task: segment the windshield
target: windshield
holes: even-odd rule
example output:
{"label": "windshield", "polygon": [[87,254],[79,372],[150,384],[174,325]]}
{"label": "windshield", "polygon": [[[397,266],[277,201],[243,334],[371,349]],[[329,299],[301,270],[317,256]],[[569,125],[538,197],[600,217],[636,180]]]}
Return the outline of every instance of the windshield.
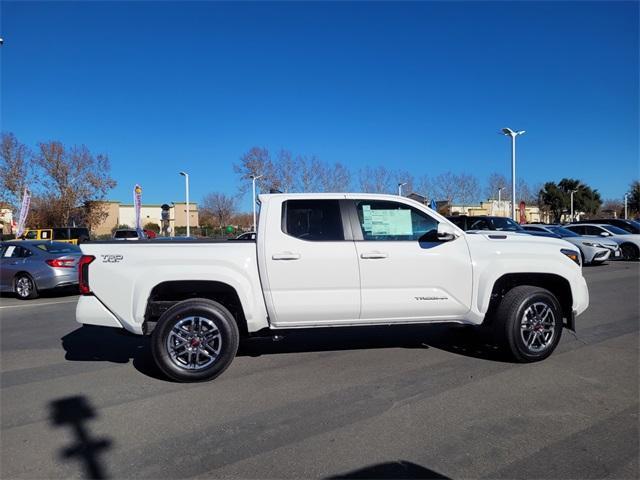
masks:
{"label": "windshield", "polygon": [[75,245],[71,244],[49,243],[43,243],[35,245],[36,247],[49,253],[55,254],[78,253],[81,251],[79,247]]}
{"label": "windshield", "polygon": [[598,225],[600,226],[610,232],[610,233],[624,235],[630,234],[629,232],[618,227],[611,225]]}
{"label": "windshield", "polygon": [[549,230],[554,233],[562,237],[578,237],[581,236],[572,231],[562,227],[553,226],[549,226],[548,229]]}
{"label": "windshield", "polygon": [[502,231],[522,231],[523,229],[522,227],[510,218],[502,217],[495,217],[491,219],[496,231],[497,230]]}

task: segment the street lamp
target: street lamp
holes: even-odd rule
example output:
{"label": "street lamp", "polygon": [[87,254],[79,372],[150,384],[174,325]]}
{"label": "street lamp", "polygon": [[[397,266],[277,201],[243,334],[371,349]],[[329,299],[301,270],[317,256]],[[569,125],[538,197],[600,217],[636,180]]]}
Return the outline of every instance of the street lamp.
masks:
{"label": "street lamp", "polygon": [[625,193],[624,198],[624,211],[625,219],[628,219],[628,193]]}
{"label": "street lamp", "polygon": [[186,204],[186,211],[187,215],[186,224],[186,236],[189,237],[190,235],[190,217],[189,194],[189,176],[186,172],[182,171],[178,173],[185,177]]}
{"label": "street lamp", "polygon": [[398,196],[402,196],[402,187],[408,183],[406,182],[402,183],[398,183]]}
{"label": "street lamp", "polygon": [[501,213],[501,215],[503,211],[501,203],[501,193],[504,187],[499,187],[498,190],[498,204],[499,210]]}
{"label": "street lamp", "polygon": [[573,198],[574,194],[575,193],[579,190],[575,189],[577,190],[571,190],[570,195],[570,214],[571,222],[575,221],[574,216],[574,202]]}
{"label": "street lamp", "polygon": [[250,177],[252,180],[253,205],[253,232],[256,232],[256,180],[257,180],[263,177],[263,175],[251,175]]}
{"label": "street lamp", "polygon": [[525,133],[525,131],[515,131],[509,128],[503,128],[501,133],[506,136],[510,136],[512,141],[512,206],[511,211],[512,219],[516,220],[516,208],[515,204],[516,194],[515,195],[516,187],[516,176],[515,172],[516,168],[516,163],[515,144],[516,136],[521,135]]}

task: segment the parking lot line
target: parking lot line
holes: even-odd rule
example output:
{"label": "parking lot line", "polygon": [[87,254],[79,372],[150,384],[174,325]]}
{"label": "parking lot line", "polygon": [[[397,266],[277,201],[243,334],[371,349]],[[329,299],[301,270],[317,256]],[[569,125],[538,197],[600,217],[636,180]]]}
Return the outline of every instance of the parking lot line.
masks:
{"label": "parking lot line", "polygon": [[31,307],[42,306],[68,303],[77,302],[77,298],[72,300],[54,302],[34,303],[33,303],[21,305],[10,305],[0,306],[0,309],[17,308]]}

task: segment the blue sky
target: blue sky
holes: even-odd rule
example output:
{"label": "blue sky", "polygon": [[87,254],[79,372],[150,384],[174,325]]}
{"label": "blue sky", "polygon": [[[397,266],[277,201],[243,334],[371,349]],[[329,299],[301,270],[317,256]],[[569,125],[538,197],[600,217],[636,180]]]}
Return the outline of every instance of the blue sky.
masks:
{"label": "blue sky", "polygon": [[[109,198],[130,202],[133,183],[142,183],[145,204],[184,199],[181,168],[190,172],[194,201],[211,191],[237,192],[238,182],[231,165],[253,145],[317,155],[327,162],[343,162],[355,170],[366,165],[385,165],[433,176],[446,171],[473,173],[483,181],[492,171],[510,175],[509,139],[496,134],[502,126],[528,130],[518,143],[519,174],[532,183],[574,176],[599,189],[605,198],[621,197],[632,179],[638,178],[639,3],[631,2],[236,3],[110,2],[100,3],[2,2],[1,7],[1,127],[29,145],[48,139],[87,145],[93,152],[108,153],[118,185]],[[249,210],[249,198],[241,205]]]}

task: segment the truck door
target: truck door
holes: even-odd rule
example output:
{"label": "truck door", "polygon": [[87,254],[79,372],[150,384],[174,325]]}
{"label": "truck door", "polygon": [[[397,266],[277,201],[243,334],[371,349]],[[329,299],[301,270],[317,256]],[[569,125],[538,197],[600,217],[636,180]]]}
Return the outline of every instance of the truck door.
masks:
{"label": "truck door", "polygon": [[361,275],[361,319],[369,321],[410,321],[448,319],[462,316],[470,309],[472,289],[472,269],[469,251],[464,237],[444,242],[437,239],[438,220],[427,213],[404,203],[392,201],[354,199],[351,203],[350,214]]}
{"label": "truck door", "polygon": [[269,231],[266,236],[264,250],[267,274],[265,293],[272,315],[271,322],[279,327],[356,322],[360,313],[360,282],[357,257],[348,219],[342,212],[341,204],[346,201],[335,199],[296,199],[283,201],[279,210],[268,214]]}

